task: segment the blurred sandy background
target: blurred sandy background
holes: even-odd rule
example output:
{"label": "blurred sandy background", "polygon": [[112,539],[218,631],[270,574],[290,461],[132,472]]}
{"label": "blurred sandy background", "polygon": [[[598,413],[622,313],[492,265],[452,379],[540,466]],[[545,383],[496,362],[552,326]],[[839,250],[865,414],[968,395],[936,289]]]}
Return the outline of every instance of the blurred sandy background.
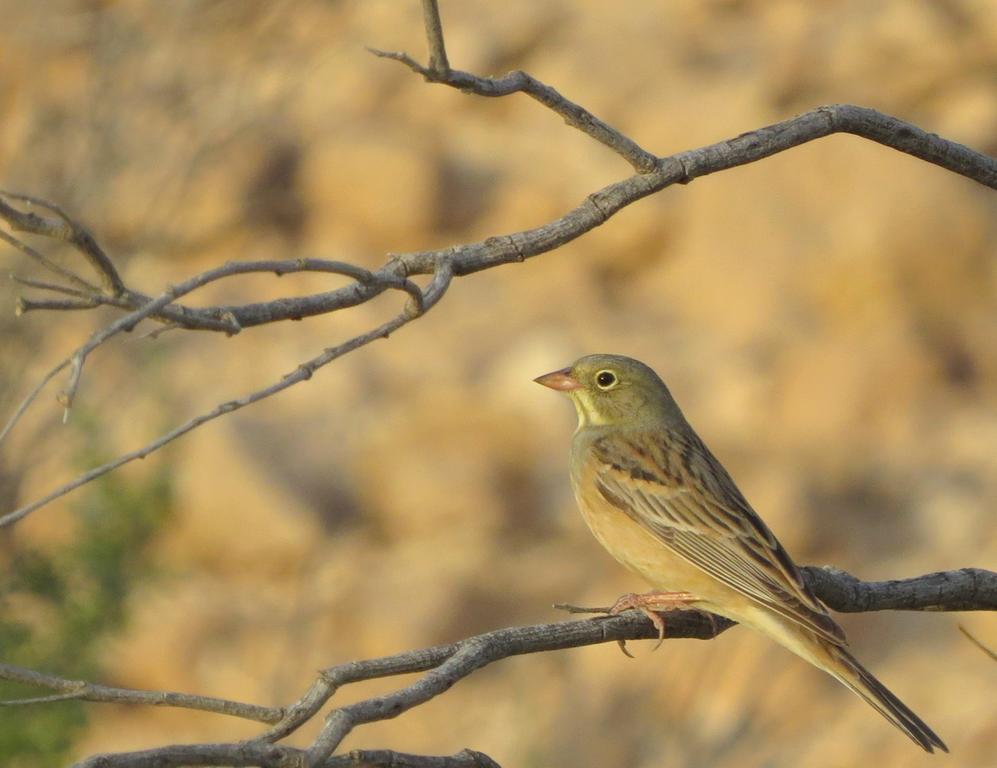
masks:
{"label": "blurred sandy background", "polygon": [[[558,620],[551,602],[603,603],[642,586],[599,549],[574,511],[565,462],[574,416],[568,404],[530,380],[589,351],[637,355],[661,371],[690,419],[800,563],[833,563],[869,580],[997,562],[997,196],[973,183],[880,146],[842,135],[669,191],[635,205],[577,243],[529,262],[459,279],[437,309],[396,335],[341,360],[286,394],[207,426],[119,477],[130,484],[163,467],[173,481],[172,513],[147,552],[154,575],[131,587],[126,625],[100,646],[103,683],[184,690],[276,705],[296,699],[323,666],[451,640],[504,625]],[[524,96],[489,101],[433,85],[364,51],[365,44],[425,56],[417,1],[0,1],[0,186],[51,198],[90,226],[135,287],[150,292],[229,259],[317,256],[379,266],[387,254],[471,241],[544,223],[631,170],[618,158]],[[988,153],[997,153],[997,12],[990,1],[784,2],[443,0],[451,64],[484,75],[524,68],[660,154],[701,146],[832,101],[871,106]],[[929,766],[930,759],[842,687],[761,638],[737,629],[712,642],[634,643],[634,662],[611,645],[502,662],[400,719],[358,729],[346,744],[447,755],[465,746],[484,751],[506,766]],[[80,420],[94,428],[107,455],[134,448],[190,416],[274,381],[301,361],[394,313],[401,300],[393,295],[347,313],[224,336],[171,333],[157,340],[123,339],[91,359],[80,395],[80,412],[66,429],[50,393],[1,455],[5,508],[26,502],[79,471]],[[948,741],[947,766],[989,765],[997,744],[997,667],[955,631],[960,622],[995,647],[997,616],[885,614],[841,617],[858,656]],[[94,705],[73,754],[251,736],[257,727],[208,713]],[[46,369],[112,313],[13,316],[14,288],[2,287],[3,417]],[[78,535],[79,507],[71,499],[39,512],[4,538],[5,557],[20,546],[57,547]],[[239,302],[329,289],[338,277],[233,280],[194,297],[192,303]],[[345,689],[340,702],[394,687],[401,679]],[[7,249],[3,268],[36,274]]]}

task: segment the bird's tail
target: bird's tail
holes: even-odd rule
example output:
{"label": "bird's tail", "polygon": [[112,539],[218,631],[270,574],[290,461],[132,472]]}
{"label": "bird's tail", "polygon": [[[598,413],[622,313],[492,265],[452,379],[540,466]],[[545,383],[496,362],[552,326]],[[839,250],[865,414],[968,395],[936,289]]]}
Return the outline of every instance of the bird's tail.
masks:
{"label": "bird's tail", "polygon": [[926,723],[922,721],[919,717],[867,670],[843,647],[821,640],[820,643],[828,655],[831,663],[821,665],[825,670],[866,701],[888,720],[929,753],[933,753],[936,748],[948,753],[948,748]]}

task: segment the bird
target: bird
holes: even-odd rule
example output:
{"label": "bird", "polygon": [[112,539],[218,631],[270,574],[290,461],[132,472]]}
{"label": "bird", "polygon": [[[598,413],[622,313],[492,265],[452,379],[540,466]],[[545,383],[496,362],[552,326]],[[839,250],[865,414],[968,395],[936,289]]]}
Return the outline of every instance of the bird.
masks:
{"label": "bird", "polygon": [[[617,561],[646,580],[656,591],[621,597],[612,612],[636,607],[654,619],[659,611],[687,607],[722,616],[758,631],[843,683],[926,751],[949,750],[931,728],[855,659],[849,650],[845,634],[804,580],[799,568],[737,487],[733,479],[689,424],[665,383],[650,367],[637,360],[619,355],[593,354],[581,358],[570,366],[538,377],[533,381],[570,396],[579,417],[571,448],[571,480],[577,504],[592,534]],[[658,617],[659,644],[665,627]]]}

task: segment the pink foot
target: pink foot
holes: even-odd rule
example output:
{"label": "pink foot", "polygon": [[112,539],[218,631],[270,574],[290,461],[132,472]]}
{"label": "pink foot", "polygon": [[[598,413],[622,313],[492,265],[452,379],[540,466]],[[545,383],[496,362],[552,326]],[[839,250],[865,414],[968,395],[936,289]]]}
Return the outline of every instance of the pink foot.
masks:
{"label": "pink foot", "polygon": [[[642,594],[629,593],[622,596],[611,607],[609,613],[613,616],[628,610],[639,610],[646,615],[658,631],[658,641],[653,650],[657,650],[661,645],[665,637],[665,622],[661,612],[684,608],[698,601],[695,596],[687,592],[675,592],[654,591]],[[625,655],[633,659],[632,654],[628,651],[624,640],[618,640],[618,644]]]}

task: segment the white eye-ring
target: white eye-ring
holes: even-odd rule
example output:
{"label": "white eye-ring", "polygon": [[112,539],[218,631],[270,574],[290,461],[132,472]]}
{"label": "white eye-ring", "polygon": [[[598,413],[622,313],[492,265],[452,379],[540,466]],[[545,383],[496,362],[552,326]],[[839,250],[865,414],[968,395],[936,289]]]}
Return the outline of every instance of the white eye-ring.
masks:
{"label": "white eye-ring", "polygon": [[600,370],[595,377],[595,381],[598,388],[604,391],[614,388],[619,382],[617,375],[612,370]]}

